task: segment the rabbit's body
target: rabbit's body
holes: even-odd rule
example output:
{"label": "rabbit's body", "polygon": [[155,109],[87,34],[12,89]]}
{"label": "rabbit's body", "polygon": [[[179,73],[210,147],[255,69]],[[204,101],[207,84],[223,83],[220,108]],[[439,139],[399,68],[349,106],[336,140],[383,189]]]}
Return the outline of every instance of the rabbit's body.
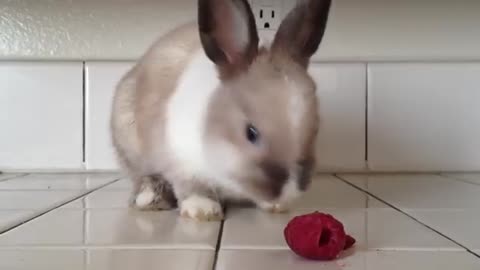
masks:
{"label": "rabbit's body", "polygon": [[[199,0],[199,23],[186,24],[160,38],[118,84],[114,100],[111,123],[113,141],[121,164],[135,183],[132,201],[137,207],[144,209],[169,209],[178,201],[182,214],[197,219],[213,219],[222,217],[221,201],[231,199],[243,199],[251,201],[266,209],[280,211],[307,188],[314,163],[314,144],[318,126],[317,103],[315,93],[315,84],[306,71],[307,63],[301,52],[291,51],[290,44],[284,46],[281,34],[274,42],[272,49],[259,47],[258,38],[249,7],[245,0]],[[211,25],[216,17],[217,8],[223,12],[230,9],[233,25]],[[293,31],[286,24],[285,31]],[[329,1],[320,8],[329,7]]]}
{"label": "rabbit's body", "polygon": [[[184,166],[189,167],[188,171],[197,174],[204,170],[202,164],[201,151],[202,119],[208,106],[209,97],[213,92],[218,81],[215,75],[214,67],[201,52],[200,42],[193,42],[184,48],[172,47],[164,43],[162,38],[145,57],[146,61],[135,67],[122,81],[118,88],[118,98],[132,101],[127,108],[115,106],[116,112],[114,118],[121,118],[122,114],[132,114],[133,119],[129,119],[134,126],[126,130],[127,136],[115,136],[115,140],[121,145],[137,146],[135,151],[125,151],[129,153],[136,153],[139,158],[131,158],[139,163],[134,166],[141,170],[143,174],[164,173],[174,169],[171,165],[175,159],[181,161]],[[176,38],[183,38],[190,33],[180,32],[172,36],[168,37],[169,41]],[[123,138],[133,141],[120,143]],[[155,87],[156,91],[147,91],[151,87]],[[149,74],[152,68],[156,73]],[[193,34],[198,34],[194,31],[187,31]],[[124,127],[123,122],[119,128]]]}
{"label": "rabbit's body", "polygon": [[[219,82],[216,66],[207,58],[202,49],[196,23],[189,23],[177,29],[158,40],[140,62],[120,82],[117,89],[112,118],[113,140],[119,152],[124,154],[119,156],[122,165],[134,171],[133,177],[160,175],[171,182],[194,179],[216,189],[216,195],[223,193],[230,193],[227,197],[235,197],[235,187],[226,185],[225,192],[219,192],[223,178],[212,164],[207,164],[204,146],[205,127],[208,106]],[[147,91],[153,86],[157,91]],[[183,43],[182,47],[177,45]]]}

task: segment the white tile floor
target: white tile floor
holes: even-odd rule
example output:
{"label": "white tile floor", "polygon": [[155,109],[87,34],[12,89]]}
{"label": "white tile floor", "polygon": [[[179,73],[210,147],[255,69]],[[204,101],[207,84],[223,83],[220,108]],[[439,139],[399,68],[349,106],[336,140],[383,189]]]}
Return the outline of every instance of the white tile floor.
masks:
{"label": "white tile floor", "polygon": [[[149,269],[176,270],[298,269],[312,269],[393,270],[416,269],[423,270],[480,269],[480,234],[476,230],[480,225],[480,174],[408,175],[322,175],[317,177],[311,189],[290,213],[281,215],[268,214],[252,208],[229,207],[225,222],[199,223],[178,217],[177,212],[139,212],[128,208],[127,202],[131,182],[116,175],[21,174],[16,175],[0,175],[0,269],[22,269],[54,270],[59,269],[106,270]],[[291,217],[316,210],[331,213],[345,224],[346,229],[358,240],[356,247],[332,262],[315,262],[302,259],[293,254],[286,245],[281,232]]]}

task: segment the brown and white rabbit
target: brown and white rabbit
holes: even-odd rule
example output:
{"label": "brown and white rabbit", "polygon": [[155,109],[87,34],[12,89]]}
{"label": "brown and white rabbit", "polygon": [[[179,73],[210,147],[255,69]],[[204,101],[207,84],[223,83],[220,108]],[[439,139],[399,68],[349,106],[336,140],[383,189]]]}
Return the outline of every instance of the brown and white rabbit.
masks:
{"label": "brown and white rabbit", "polygon": [[229,200],[248,200],[269,211],[278,212],[287,210],[287,206],[308,188],[315,161],[315,143],[318,127],[316,86],[307,71],[310,58],[319,47],[327,22],[331,0],[301,0],[282,22],[270,47],[261,47],[253,14],[247,0],[198,0],[198,22],[181,26],[160,38],[118,84],[114,100],[111,124],[113,141],[121,164],[135,183],[132,200],[133,205],[141,209],[169,209],[179,205],[181,215],[200,220],[217,220],[223,217],[222,202]]}

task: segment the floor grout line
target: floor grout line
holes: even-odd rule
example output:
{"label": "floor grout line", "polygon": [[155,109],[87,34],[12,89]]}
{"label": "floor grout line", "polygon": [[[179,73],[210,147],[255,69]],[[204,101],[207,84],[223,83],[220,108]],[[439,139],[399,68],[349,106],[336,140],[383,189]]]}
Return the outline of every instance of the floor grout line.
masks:
{"label": "floor grout line", "polygon": [[29,173],[24,173],[22,174],[14,175],[10,177],[6,178],[0,180],[0,182],[3,182],[18,178],[24,177],[29,175]]}
{"label": "floor grout line", "polygon": [[86,90],[86,80],[88,80],[87,75],[88,75],[86,71],[86,64],[84,60],[82,63],[82,161],[85,167],[86,163],[86,137],[87,131],[86,133],[87,123],[87,107],[89,103],[87,101],[87,96],[88,92]]}
{"label": "floor grout line", "polygon": [[[436,248],[432,247],[428,248],[428,247],[423,248],[415,247],[385,247],[381,248],[366,248],[361,250],[362,251],[388,252],[394,251],[403,252],[410,251],[423,252],[464,252],[466,251],[459,248]],[[264,247],[260,246],[251,247],[236,246],[232,247],[221,248],[224,251],[287,251],[291,252],[291,249],[287,247],[269,246]]]}
{"label": "floor grout line", "polygon": [[40,245],[20,245],[4,246],[0,246],[0,251],[5,250],[147,250],[170,251],[196,251],[215,252],[215,249],[210,247],[200,246],[196,247],[188,246],[171,246],[163,245],[147,244],[141,245],[129,244],[95,245]]}
{"label": "floor grout line", "polygon": [[224,213],[224,217],[221,222],[218,235],[217,242],[215,249],[214,259],[212,267],[212,270],[216,270],[217,266],[218,258],[221,247],[221,244],[223,235],[223,231],[227,214],[227,208],[225,207]]}
{"label": "floor grout line", "polygon": [[369,70],[370,68],[368,63],[366,63],[365,66],[365,116],[364,114],[365,120],[365,130],[364,137],[365,135],[364,142],[365,146],[364,147],[364,152],[365,150],[364,156],[364,160],[368,168],[369,154],[368,150],[369,138],[369,106],[370,102],[369,97],[369,86],[370,82],[369,77]]}
{"label": "floor grout line", "polygon": [[469,184],[477,186],[480,186],[480,183],[472,182],[470,180],[458,178],[450,175],[439,174],[435,174],[438,176],[454,182],[458,182],[458,181]]}
{"label": "floor grout line", "polygon": [[0,235],[1,235],[10,231],[31,221],[51,212],[59,208],[79,199],[92,193],[107,186],[119,181],[123,178],[119,178],[107,183],[99,186],[95,188],[88,190],[87,189],[85,193],[82,193],[67,200],[58,203],[53,205],[50,207],[43,209],[38,209],[40,210],[31,216],[23,220],[16,224],[1,230]]}
{"label": "floor grout line", "polygon": [[[16,189],[11,188],[9,189],[4,189],[0,188],[0,192],[50,192],[54,193],[55,192],[67,192],[84,191],[88,191],[92,189],[90,188],[39,188],[31,189],[33,188],[27,189],[22,189],[24,188]],[[112,190],[115,191],[123,191],[121,190]]]}
{"label": "floor grout line", "polygon": [[363,192],[368,195],[378,200],[411,219],[423,226],[452,242],[466,250],[467,252],[480,259],[480,255],[475,252],[471,249],[436,229],[423,222],[394,205],[377,196],[369,191],[362,188],[351,183],[347,180],[336,174],[335,173],[335,177],[356,189]]}

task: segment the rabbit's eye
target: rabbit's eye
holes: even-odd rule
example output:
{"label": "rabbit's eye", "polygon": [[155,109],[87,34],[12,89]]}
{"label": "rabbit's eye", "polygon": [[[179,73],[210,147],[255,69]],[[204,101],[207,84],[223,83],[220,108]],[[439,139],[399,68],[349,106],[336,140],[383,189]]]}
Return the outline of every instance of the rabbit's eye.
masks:
{"label": "rabbit's eye", "polygon": [[260,135],[258,131],[252,124],[248,124],[246,127],[246,137],[250,143],[251,142],[253,144],[257,143],[258,140]]}

